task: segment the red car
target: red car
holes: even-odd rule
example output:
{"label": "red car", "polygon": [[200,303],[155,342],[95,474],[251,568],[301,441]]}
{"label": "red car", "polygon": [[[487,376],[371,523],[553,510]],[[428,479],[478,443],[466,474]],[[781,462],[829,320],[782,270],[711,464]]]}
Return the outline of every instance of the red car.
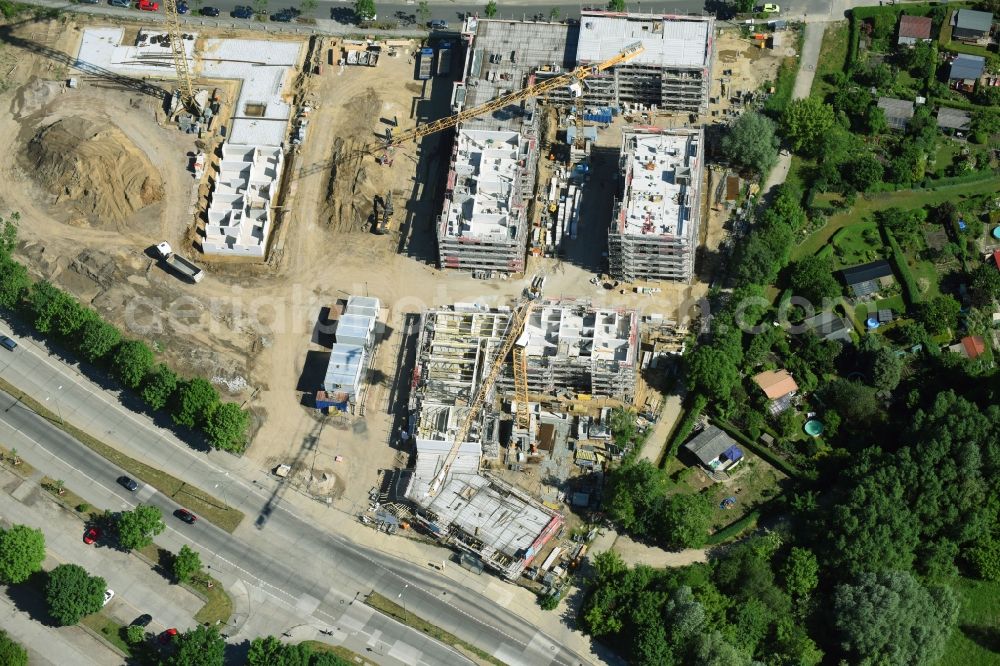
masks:
{"label": "red car", "polygon": [[165,645],[169,644],[178,633],[178,630],[175,628],[169,628],[160,634],[158,639],[161,644]]}
{"label": "red car", "polygon": [[178,509],[173,513],[176,517],[189,524],[193,524],[197,519],[195,515],[185,509]]}
{"label": "red car", "polygon": [[146,11],[158,11],[159,6],[158,2],[151,0],[139,0],[138,5],[138,9]]}
{"label": "red car", "polygon": [[100,538],[101,534],[100,529],[93,527],[88,529],[84,537],[84,543],[90,545]]}

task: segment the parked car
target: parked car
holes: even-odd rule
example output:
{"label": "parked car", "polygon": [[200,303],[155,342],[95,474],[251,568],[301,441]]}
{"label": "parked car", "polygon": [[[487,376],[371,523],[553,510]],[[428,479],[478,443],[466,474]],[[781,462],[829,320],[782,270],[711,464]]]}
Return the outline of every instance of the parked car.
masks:
{"label": "parked car", "polygon": [[1,346],[10,351],[16,349],[17,345],[16,341],[11,338],[7,336],[0,335],[0,346]]}
{"label": "parked car", "polygon": [[138,488],[138,483],[134,480],[127,476],[124,475],[117,478],[117,483],[118,483],[130,491],[136,491]]}
{"label": "parked car", "polygon": [[442,30],[447,29],[448,25],[446,20],[432,20],[428,22],[428,27],[434,30]]}
{"label": "parked car", "polygon": [[142,614],[132,621],[131,626],[145,627],[149,625],[152,620],[152,616],[149,614]]}
{"label": "parked car", "polygon": [[764,4],[761,11],[767,13],[780,13],[780,6],[777,4],[768,3]]}
{"label": "parked car", "polygon": [[115,597],[115,592],[111,589],[107,589],[104,594],[103,606],[105,606]]}
{"label": "parked car", "polygon": [[132,0],[109,0],[109,4],[113,6],[128,8],[131,8],[132,4]]}
{"label": "parked car", "polygon": [[85,532],[84,539],[84,543],[88,545],[94,544],[101,536],[101,532],[99,528],[95,527],[91,527]]}
{"label": "parked car", "polygon": [[177,3],[177,8],[178,14],[187,14],[189,11],[189,5],[185,2],[182,1]]}
{"label": "parked car", "polygon": [[271,16],[271,20],[279,22],[290,22],[300,15],[300,11],[294,8],[287,8],[279,11]]}
{"label": "parked car", "polygon": [[241,5],[237,5],[231,13],[231,17],[242,19],[249,19],[253,17],[254,12],[251,6]]}
{"label": "parked car", "polygon": [[152,0],[139,0],[138,5],[138,9],[145,11],[158,11],[159,7],[159,3]]}
{"label": "parked car", "polygon": [[81,3],[88,4],[98,4],[99,0],[77,0]]}
{"label": "parked car", "polygon": [[203,16],[213,17],[217,17],[220,15],[220,11],[217,7],[209,6],[204,6],[200,11]]}
{"label": "parked car", "polygon": [[174,637],[178,635],[178,630],[175,628],[169,628],[162,632],[159,636],[158,640],[161,644],[166,645],[172,641]]}
{"label": "parked car", "polygon": [[192,524],[196,522],[197,518],[195,515],[185,509],[178,509],[173,513],[176,517],[189,524]]}

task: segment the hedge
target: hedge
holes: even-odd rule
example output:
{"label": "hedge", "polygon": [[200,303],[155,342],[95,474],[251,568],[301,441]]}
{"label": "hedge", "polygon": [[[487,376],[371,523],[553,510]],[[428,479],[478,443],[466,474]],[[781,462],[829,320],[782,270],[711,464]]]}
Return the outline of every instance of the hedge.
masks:
{"label": "hedge", "polygon": [[898,275],[901,279],[903,290],[910,305],[914,305],[920,302],[922,299],[919,287],[913,275],[907,262],[906,257],[891,231],[883,225],[879,225],[887,243],[891,248]]}
{"label": "hedge", "polygon": [[698,394],[691,399],[682,418],[673,431],[669,445],[666,449],[658,466],[662,467],[677,454],[679,448],[690,434],[708,403],[708,399],[704,395]]}
{"label": "hedge", "polygon": [[712,546],[720,544],[731,539],[739,536],[749,528],[755,525],[761,514],[759,510],[753,510],[739,519],[714,533],[709,536],[706,541],[706,545]]}

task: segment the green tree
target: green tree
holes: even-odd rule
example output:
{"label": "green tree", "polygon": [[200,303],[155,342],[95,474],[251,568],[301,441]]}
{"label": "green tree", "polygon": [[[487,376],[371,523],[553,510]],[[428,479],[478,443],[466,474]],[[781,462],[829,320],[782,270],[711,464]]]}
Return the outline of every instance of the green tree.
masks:
{"label": "green tree", "polygon": [[978,266],[972,273],[970,282],[977,305],[987,305],[997,298],[1000,298],[1000,270],[995,266],[989,263],[985,263]]}
{"label": "green tree", "polygon": [[651,534],[658,519],[659,508],[668,486],[668,481],[663,471],[645,460],[638,460],[613,469],[608,473],[605,503],[609,514],[623,529],[637,536]]}
{"label": "green tree", "polygon": [[66,294],[46,280],[42,280],[31,285],[27,297],[27,307],[34,316],[33,325],[40,333],[50,333],[53,329],[53,322],[66,304],[67,298]]}
{"label": "green tree", "polygon": [[201,562],[199,553],[188,547],[187,545],[183,545],[178,553],[173,559],[172,568],[175,579],[180,583],[188,582],[195,573],[201,570]]}
{"label": "green tree", "polygon": [[990,535],[978,542],[966,555],[979,577],[985,580],[1000,581],[1000,539]]}
{"label": "green tree", "polygon": [[235,403],[227,402],[220,404],[212,410],[205,424],[204,429],[212,445],[216,448],[234,452],[242,451],[246,444],[246,433],[249,426],[249,414]]}
{"label": "green tree", "polygon": [[698,345],[686,358],[688,371],[687,380],[689,386],[715,400],[727,400],[740,381],[738,361],[725,351],[719,350],[707,345]]}
{"label": "green tree", "polygon": [[549,17],[551,21],[557,21],[560,16],[560,9],[557,7],[552,7],[549,13]]}
{"label": "green tree", "polygon": [[916,313],[916,319],[933,335],[942,335],[957,327],[958,317],[961,307],[960,303],[953,297],[949,295],[938,295],[932,299],[917,304]]}
{"label": "green tree", "polygon": [[608,11],[615,12],[625,12],[625,0],[609,0],[607,6]]}
{"label": "green tree", "polygon": [[225,642],[215,627],[207,627],[202,625],[187,631],[176,636],[173,642],[175,650],[165,661],[167,666],[224,666]]}
{"label": "green tree", "polygon": [[4,664],[4,666],[28,666],[28,655],[26,650],[18,643],[13,640],[0,628],[0,664]]}
{"label": "green tree", "polygon": [[709,634],[700,634],[695,642],[694,657],[694,662],[702,666],[750,666],[754,663],[749,655],[741,651],[730,643],[719,631]]}
{"label": "green tree", "polygon": [[426,25],[430,19],[431,15],[431,10],[427,1],[428,0],[420,0],[417,9],[417,14],[421,23]]}
{"label": "green tree", "polygon": [[92,317],[87,319],[83,324],[80,332],[78,348],[81,354],[90,362],[95,362],[109,355],[113,349],[119,345],[122,339],[121,332],[114,326],[100,319],[96,314]]}
{"label": "green tree", "polygon": [[330,652],[318,652],[312,654],[309,664],[309,666],[352,666],[352,663]]}
{"label": "green tree", "polygon": [[844,165],[843,181],[858,191],[868,192],[881,183],[884,177],[884,168],[879,160],[872,153],[866,152],[859,155]]}
{"label": "green tree", "polygon": [[131,550],[140,549],[150,544],[155,536],[163,532],[165,528],[161,511],[157,506],[139,504],[134,510],[121,512],[118,516],[116,522],[119,545],[125,550]]}
{"label": "green tree", "polygon": [[303,13],[308,14],[314,10],[318,4],[318,0],[301,0],[300,9]]}
{"label": "green tree", "polygon": [[635,415],[631,410],[621,407],[615,409],[611,412],[610,419],[610,429],[612,434],[613,440],[618,447],[626,447],[636,435],[636,419]]}
{"label": "green tree", "polygon": [[179,389],[178,400],[172,413],[172,417],[175,423],[191,427],[198,426],[207,423],[212,414],[219,404],[219,395],[215,388],[207,381],[201,378],[194,378],[182,384]]}
{"label": "green tree", "polygon": [[80,304],[77,300],[68,294],[64,293],[60,299],[61,309],[54,318],[54,327],[57,333],[65,338],[69,338],[76,334],[91,317],[96,317],[96,313]]}
{"label": "green tree", "polygon": [[138,645],[142,643],[146,640],[146,633],[143,627],[135,625],[129,625],[126,630],[126,641],[132,645]]}
{"label": "green tree", "polygon": [[782,117],[782,126],[784,134],[792,144],[793,150],[808,155],[813,155],[822,143],[821,139],[833,127],[835,120],[833,107],[814,97],[793,100],[786,109]]}
{"label": "green tree", "polygon": [[284,644],[273,636],[255,638],[251,643],[247,656],[247,666],[272,666],[281,662],[284,654]]}
{"label": "green tree", "polygon": [[0,308],[13,309],[21,303],[31,286],[31,281],[24,266],[6,256],[0,256]]}
{"label": "green tree", "polygon": [[879,573],[867,573],[860,575],[857,583],[841,585],[835,591],[833,602],[834,626],[841,636],[843,648],[854,657],[850,663],[865,665],[904,666],[936,663],[943,653],[945,643],[956,622],[959,605],[952,591],[944,587],[925,588],[909,573],[888,571]]}
{"label": "green tree", "polygon": [[789,281],[796,295],[806,298],[816,307],[820,307],[825,299],[835,298],[841,294],[841,287],[833,275],[832,261],[828,258],[814,255],[810,255],[798,261],[792,265]]}
{"label": "green tree", "polygon": [[554,610],[558,607],[561,596],[557,591],[557,593],[550,594],[539,597],[539,605],[542,610]]}
{"label": "green tree", "polygon": [[141,392],[142,400],[153,409],[158,410],[167,405],[177,388],[179,379],[175,372],[164,364],[158,364],[146,375]]}
{"label": "green tree", "polygon": [[901,377],[903,362],[893,349],[884,347],[872,353],[870,363],[872,383],[874,387],[880,390],[891,391],[898,387]]}
{"label": "green tree", "polygon": [[45,596],[49,613],[59,626],[75,625],[84,616],[99,611],[103,606],[104,596],[107,586],[103,578],[91,576],[80,566],[73,564],[62,564],[49,571],[45,585]]}
{"label": "green tree", "polygon": [[493,18],[497,13],[497,4],[495,0],[489,0],[486,4],[484,9],[484,13],[487,18]]}
{"label": "green tree", "polygon": [[114,372],[127,387],[134,389],[138,388],[155,361],[153,351],[143,342],[138,340],[125,340],[118,347],[113,356],[112,365]]}
{"label": "green tree", "polygon": [[19,213],[14,212],[7,218],[0,217],[0,258],[10,258],[17,242],[18,230],[17,228],[20,217]]}
{"label": "green tree", "polygon": [[659,540],[667,547],[672,549],[695,548],[703,546],[707,540],[709,527],[711,523],[712,510],[709,498],[701,493],[695,495],[678,493],[670,496],[663,502],[659,520]]}
{"label": "green tree", "polygon": [[782,569],[786,589],[793,598],[801,600],[809,597],[817,586],[819,581],[819,565],[815,554],[807,548],[793,547]]}
{"label": "green tree", "polygon": [[359,22],[366,22],[374,20],[377,14],[374,0],[355,0],[354,9],[356,15]]}
{"label": "green tree", "polygon": [[775,123],[769,118],[752,110],[740,115],[738,119],[732,123],[722,138],[721,147],[722,153],[729,162],[758,175],[767,174],[778,160],[778,140],[775,134]]}
{"label": "green tree", "polygon": [[755,3],[754,0],[735,0],[734,8],[737,13],[750,13],[753,11]]}
{"label": "green tree", "polygon": [[7,584],[18,584],[28,579],[30,575],[40,570],[45,556],[45,544],[44,537],[41,531],[24,525],[15,525],[7,530],[0,529],[0,583]]}
{"label": "green tree", "polygon": [[825,386],[822,392],[823,400],[832,408],[838,412],[846,423],[857,429],[864,429],[869,425],[877,413],[879,408],[874,389],[860,382],[841,379],[836,379]]}
{"label": "green tree", "polygon": [[[889,129],[888,122],[883,109],[873,104],[868,109],[865,115],[865,123],[869,134],[873,136],[886,133]],[[865,188],[856,188],[860,190]]]}

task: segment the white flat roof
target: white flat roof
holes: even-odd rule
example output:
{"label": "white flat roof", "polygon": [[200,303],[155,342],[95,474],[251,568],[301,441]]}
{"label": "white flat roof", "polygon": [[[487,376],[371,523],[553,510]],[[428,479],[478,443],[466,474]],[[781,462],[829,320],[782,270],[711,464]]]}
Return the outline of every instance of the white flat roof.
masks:
{"label": "white flat roof", "polygon": [[712,18],[665,15],[633,14],[583,11],[581,15],[577,60],[582,63],[600,62],[612,58],[628,45],[640,40],[646,50],[628,63],[665,67],[707,67],[711,56]]}
{"label": "white flat roof", "polygon": [[[208,39],[201,55],[201,76],[242,80],[237,106],[228,140],[234,143],[279,146],[284,141],[291,110],[290,100],[284,98],[291,92],[285,87],[291,84],[291,72],[298,64],[302,43],[296,42],[225,39]],[[262,115],[250,117],[247,112],[247,105],[257,105]]]}
{"label": "white flat roof", "polygon": [[332,346],[330,358],[324,380],[324,389],[329,392],[344,391],[353,396],[357,391],[360,384],[360,377],[364,362],[365,353],[363,346],[336,343]]}
{"label": "white flat roof", "polygon": [[[122,44],[125,29],[118,27],[102,27],[98,28],[86,28],[83,33],[75,67],[87,71],[89,66],[136,76],[154,76],[158,78],[177,78],[170,47],[158,44],[153,44],[149,38],[166,34],[160,31],[140,30],[140,34],[147,37],[140,46]],[[184,40],[184,48],[190,67],[193,67],[195,39]]]}
{"label": "white flat roof", "polygon": [[257,146],[226,143],[222,145],[222,157],[207,213],[206,238],[203,247],[206,254],[240,254],[259,257],[263,256],[271,225],[271,207],[275,196],[283,165],[283,153],[280,147]]}
{"label": "white flat roof", "polygon": [[687,223],[698,204],[699,179],[701,175],[700,160],[700,134],[695,132],[665,130],[658,132],[626,132],[623,136],[623,167],[625,171],[625,188],[620,221],[621,233],[632,235],[660,235],[683,236],[686,232]]}
{"label": "white flat roof", "polygon": [[516,237],[521,221],[521,212],[517,185],[522,169],[518,162],[527,151],[527,141],[517,132],[461,129],[457,137],[457,156],[450,178],[454,178],[451,200],[446,200],[449,236],[470,236],[474,237],[493,236]]}

